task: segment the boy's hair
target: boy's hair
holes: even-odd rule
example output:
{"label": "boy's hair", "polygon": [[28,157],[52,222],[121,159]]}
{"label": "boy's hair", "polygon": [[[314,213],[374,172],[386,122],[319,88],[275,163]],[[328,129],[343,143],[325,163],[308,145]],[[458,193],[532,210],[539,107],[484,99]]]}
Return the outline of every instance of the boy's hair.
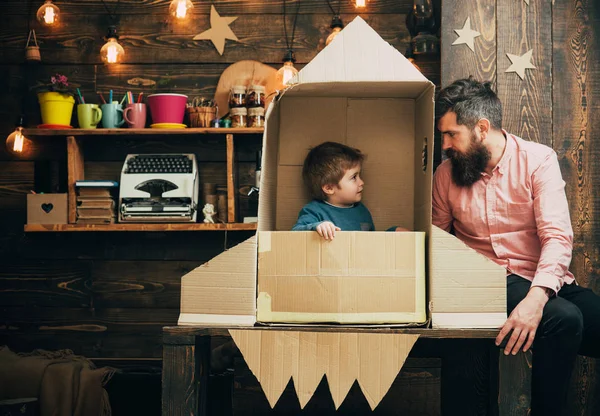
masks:
{"label": "boy's hair", "polygon": [[451,111],[455,113],[458,125],[464,125],[472,130],[480,119],[485,118],[489,120],[492,128],[495,130],[501,130],[502,126],[502,104],[494,91],[490,82],[479,82],[472,77],[457,80],[440,91],[436,99],[435,110],[435,120],[436,124],[447,112]]}
{"label": "boy's hair", "polygon": [[304,161],[302,174],[304,182],[312,198],[320,200],[326,200],[327,196],[322,189],[324,185],[337,185],[343,177],[347,170],[362,164],[365,157],[360,150],[335,142],[324,142],[310,150]]}

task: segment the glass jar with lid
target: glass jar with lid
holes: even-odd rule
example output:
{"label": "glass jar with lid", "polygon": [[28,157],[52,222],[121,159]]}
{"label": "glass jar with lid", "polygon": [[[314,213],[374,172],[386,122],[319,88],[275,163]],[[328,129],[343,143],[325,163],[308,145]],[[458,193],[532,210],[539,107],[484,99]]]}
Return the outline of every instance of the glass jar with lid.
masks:
{"label": "glass jar with lid", "polygon": [[247,126],[247,109],[244,107],[240,107],[238,108],[231,108],[230,112],[231,126],[233,128],[242,128]]}
{"label": "glass jar with lid", "polygon": [[255,107],[253,108],[248,108],[247,127],[264,127],[264,114],[265,110],[261,107]]}
{"label": "glass jar with lid", "polygon": [[260,107],[265,108],[265,87],[261,85],[250,85],[248,89],[246,100],[247,104],[247,107],[251,108],[252,107]]}
{"label": "glass jar with lid", "polygon": [[242,84],[237,86],[232,86],[230,90],[229,101],[229,108],[246,107],[246,88]]}

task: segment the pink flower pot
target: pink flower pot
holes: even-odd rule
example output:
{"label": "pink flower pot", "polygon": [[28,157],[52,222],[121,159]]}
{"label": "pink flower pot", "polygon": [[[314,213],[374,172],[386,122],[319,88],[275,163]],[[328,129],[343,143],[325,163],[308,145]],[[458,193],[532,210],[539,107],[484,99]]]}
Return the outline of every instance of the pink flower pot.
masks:
{"label": "pink flower pot", "polygon": [[153,123],[173,123],[182,124],[184,117],[187,100],[188,96],[180,94],[161,93],[159,94],[153,94],[148,96],[148,103]]}

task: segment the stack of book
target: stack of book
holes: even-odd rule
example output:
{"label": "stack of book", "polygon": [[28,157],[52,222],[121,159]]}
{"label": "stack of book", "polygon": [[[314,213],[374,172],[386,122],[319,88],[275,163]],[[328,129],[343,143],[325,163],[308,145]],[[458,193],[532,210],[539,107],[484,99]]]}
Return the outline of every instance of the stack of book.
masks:
{"label": "stack of book", "polygon": [[118,182],[102,180],[81,180],[76,182],[77,196],[77,205],[76,209],[77,215],[76,223],[80,224],[112,224],[116,222],[116,203],[113,195],[118,186]]}

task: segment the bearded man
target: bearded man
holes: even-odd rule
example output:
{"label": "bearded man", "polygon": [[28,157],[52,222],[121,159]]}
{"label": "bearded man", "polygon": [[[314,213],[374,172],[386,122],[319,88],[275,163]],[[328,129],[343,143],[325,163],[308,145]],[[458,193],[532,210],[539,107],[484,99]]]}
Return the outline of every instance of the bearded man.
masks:
{"label": "bearded man", "polygon": [[567,396],[567,390],[577,354],[600,357],[600,298],[590,290],[579,286],[568,269],[572,256],[573,234],[565,191],[556,153],[549,147],[522,139],[502,129],[502,106],[491,85],[470,78],[458,80],[440,91],[436,100],[436,125],[442,136],[442,147],[448,157],[437,169],[434,176],[432,221],[434,225],[454,234],[469,246],[505,268],[507,272],[507,309],[510,315],[496,338],[496,345],[502,345],[506,355],[532,349],[532,415],[560,415]]}

